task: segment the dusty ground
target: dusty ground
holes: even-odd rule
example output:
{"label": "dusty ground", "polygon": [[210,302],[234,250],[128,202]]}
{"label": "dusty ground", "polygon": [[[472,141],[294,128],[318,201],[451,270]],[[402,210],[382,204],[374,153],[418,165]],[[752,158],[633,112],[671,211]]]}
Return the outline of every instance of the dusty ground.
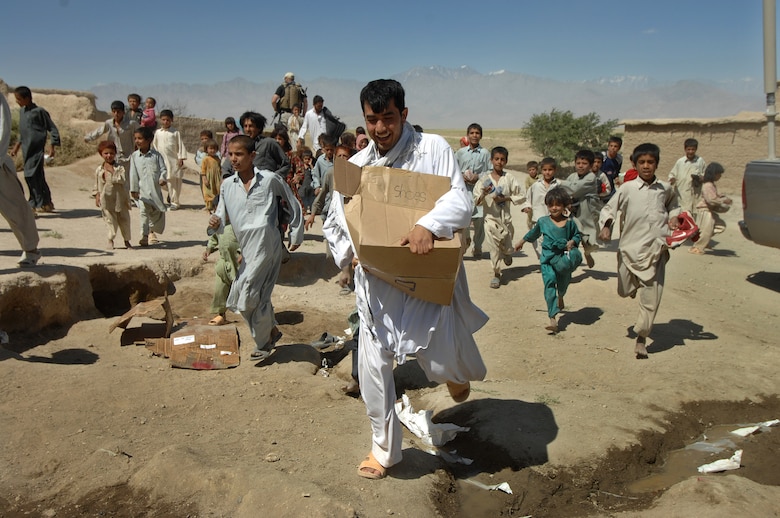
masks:
{"label": "dusty ground", "polygon": [[[242,339],[243,363],[235,369],[205,372],[173,369],[141,347],[121,346],[120,330],[107,332],[120,307],[130,304],[102,281],[92,284],[74,270],[119,272],[134,269],[165,270],[172,283],[170,300],[178,321],[208,316],[214,263],[202,264],[206,217],[200,210],[194,174],[183,189],[187,209],[170,214],[162,245],[148,249],[104,251],[105,231],[90,195],[95,159],[47,171],[58,212],[38,218],[44,260],[36,270],[20,272],[15,266],[19,247],[5,224],[0,225],[0,288],[3,297],[22,297],[12,286],[31,287],[71,274],[82,293],[98,293],[102,315],[82,296],[53,292],[39,301],[40,305],[85,305],[83,321],[24,333],[34,303],[0,317],[12,340],[0,353],[0,428],[0,516],[499,516],[777,516],[780,498],[776,473],[780,429],[746,441],[743,468],[728,475],[697,476],[693,469],[667,491],[634,495],[627,486],[663,464],[663,453],[697,439],[708,425],[762,421],[779,417],[776,336],[780,299],[780,251],[749,244],[738,232],[739,208],[725,215],[729,228],[704,258],[688,254],[685,247],[672,252],[663,301],[649,345],[649,360],[635,360],[630,330],[636,311],[636,303],[616,296],[614,250],[596,254],[596,268],[579,270],[569,292],[561,334],[547,335],[540,276],[532,258],[518,253],[499,290],[491,290],[489,261],[465,260],[472,296],[492,319],[476,336],[489,369],[486,381],[474,384],[470,401],[454,406],[445,388],[427,385],[413,362],[397,368],[399,391],[409,394],[416,408],[433,410],[438,419],[472,427],[454,442],[459,454],[476,459],[472,467],[452,466],[419,450],[414,437],[408,434],[404,460],[383,482],[359,479],[354,469],[370,447],[369,425],[362,402],[340,393],[350,370],[349,357],[322,371],[322,357],[307,344],[324,331],[341,334],[354,300],[338,294],[334,268],[326,264],[318,228],[284,269],[273,299],[284,336],[272,358],[260,365],[248,360],[248,329],[233,315]],[[508,481],[515,494],[483,491],[461,481],[466,477],[490,484]],[[138,213],[133,212],[134,244],[137,240]],[[516,217],[518,233],[525,230],[524,218]],[[725,192],[739,199],[730,183]]]}

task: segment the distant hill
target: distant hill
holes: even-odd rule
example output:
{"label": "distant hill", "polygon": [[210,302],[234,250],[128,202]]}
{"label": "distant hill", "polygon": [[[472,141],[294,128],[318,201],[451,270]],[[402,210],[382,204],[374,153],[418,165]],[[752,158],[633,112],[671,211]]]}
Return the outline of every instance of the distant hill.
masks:
{"label": "distant hill", "polygon": [[[573,111],[577,117],[593,111],[606,119],[703,118],[731,116],[743,111],[763,111],[764,103],[761,84],[751,83],[726,85],[687,80],[671,83],[660,83],[644,77],[613,77],[594,81],[566,82],[504,71],[482,74],[468,67],[450,68],[433,66],[414,68],[391,77],[400,81],[406,89],[411,122],[430,128],[454,128],[467,126],[470,122],[477,121],[487,128],[519,128],[535,113],[547,112],[554,108]],[[107,110],[113,99],[125,100],[128,93],[133,92],[157,98],[159,105],[180,108],[188,115],[221,119],[229,115],[237,117],[244,111],[253,110],[270,117],[272,113],[270,99],[280,81],[252,82],[239,78],[210,85],[174,83],[170,84],[142,85],[112,83],[93,87],[89,90],[96,95],[98,109]],[[362,123],[358,97],[364,82],[346,79],[324,78],[300,79],[311,99],[315,94],[322,95],[328,108],[352,127]]]}

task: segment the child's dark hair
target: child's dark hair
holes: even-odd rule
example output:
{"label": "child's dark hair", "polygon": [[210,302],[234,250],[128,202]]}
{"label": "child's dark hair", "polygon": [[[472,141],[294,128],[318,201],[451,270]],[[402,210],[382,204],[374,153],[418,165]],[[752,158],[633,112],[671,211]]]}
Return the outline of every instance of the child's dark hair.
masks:
{"label": "child's dark hair", "polygon": [[608,140],[608,143],[616,142],[622,149],[623,142],[622,138],[621,138],[617,136],[610,136]]}
{"label": "child's dark hair", "polygon": [[135,93],[132,93],[127,96],[128,101],[132,100],[131,99],[136,101],[136,102],[140,103],[141,99],[141,97],[139,94]]}
{"label": "child's dark hair", "polygon": [[351,157],[354,153],[352,148],[346,145],[341,145],[337,146],[335,151],[337,154],[339,150],[341,150],[346,151],[349,156]]}
{"label": "child's dark hair", "polygon": [[114,142],[106,140],[99,142],[97,149],[98,154],[102,154],[103,151],[107,149],[111,150],[115,153],[117,153],[117,148]]}
{"label": "child's dark hair", "polygon": [[684,148],[693,147],[697,149],[698,149],[698,141],[693,138],[689,138],[684,141]]}
{"label": "child's dark hair", "polygon": [[203,137],[205,136],[206,137],[209,139],[213,139],[213,132],[210,130],[205,129],[200,132],[200,136]]}
{"label": "child's dark hair", "polygon": [[599,151],[593,151],[594,159],[594,161],[597,160],[603,161],[604,158],[602,153]]}
{"label": "child's dark hair", "polygon": [[334,149],[337,143],[337,140],[331,136],[330,135],[322,134],[322,148],[329,147],[333,147]]}
{"label": "child's dark hair", "polygon": [[236,122],[234,117],[230,116],[228,117],[226,117],[224,122],[226,127],[226,129],[228,124],[232,124],[233,126],[237,126]]}
{"label": "child's dark hair", "polygon": [[526,167],[527,169],[534,168],[538,168],[539,164],[537,161],[533,161],[533,160],[527,162]]}
{"label": "child's dark hair", "polygon": [[285,143],[281,146],[286,153],[292,150],[289,134],[286,128],[282,127],[277,127],[271,132],[270,137],[275,139],[280,136]]}
{"label": "child's dark hair", "polygon": [[125,111],[125,106],[123,102],[119,100],[116,100],[111,103],[110,108],[111,111],[118,110]]}
{"label": "child's dark hair", "polygon": [[588,161],[589,165],[593,166],[594,159],[594,155],[593,151],[586,149],[580,149],[575,155],[575,161],[579,159],[584,159]]}
{"label": "child's dark hair", "polygon": [[150,127],[145,126],[141,126],[134,130],[134,134],[140,134],[144,140],[149,141],[153,140],[154,136],[154,130]]}
{"label": "child's dark hair", "polygon": [[656,144],[650,143],[643,143],[634,148],[631,157],[631,161],[633,164],[637,164],[638,158],[643,155],[650,155],[655,159],[656,163],[660,163],[660,148]]}
{"label": "child's dark hair", "polygon": [[481,136],[483,132],[483,129],[481,125],[475,122],[470,124],[467,128],[467,134],[473,129],[477,129],[480,133]]}
{"label": "child's dark hair", "polygon": [[722,175],[725,171],[724,167],[720,163],[716,162],[711,162],[713,163],[708,164],[705,170],[703,177],[703,182],[714,182],[718,175]]}
{"label": "child's dark hair", "polygon": [[210,138],[204,142],[203,146],[204,150],[208,150],[209,148],[213,148],[219,150],[219,146],[216,141],[212,138]]}
{"label": "child's dark hair", "polygon": [[174,118],[174,116],[172,110],[168,109],[165,109],[160,111],[160,118],[168,116],[172,121]]}
{"label": "child's dark hair", "polygon": [[157,102],[155,98],[151,97],[147,97],[147,101],[150,100],[152,101],[152,106],[155,107]]}
{"label": "child's dark hair", "polygon": [[365,127],[359,126],[357,128],[356,126],[355,134],[356,136],[361,134],[365,135],[366,133]]}
{"label": "child's dark hair", "polygon": [[232,137],[228,144],[237,144],[243,147],[250,154],[255,151],[255,145],[254,140],[250,137],[246,135],[239,135]]}
{"label": "child's dark hair", "polygon": [[554,187],[546,193],[544,201],[546,206],[549,206],[555,203],[562,205],[564,207],[568,207],[572,203],[571,197],[567,191],[561,187]]}
{"label": "child's dark hair", "polygon": [[491,149],[491,160],[498,153],[504,155],[505,158],[508,159],[508,149],[502,146],[496,146]]}
{"label": "child's dark hair", "polygon": [[539,163],[539,168],[541,169],[546,165],[550,165],[555,169],[557,170],[557,162],[555,158],[549,157],[544,157]]}
{"label": "child's dark hair", "polygon": [[313,153],[311,149],[307,147],[302,147],[304,148],[299,148],[298,153],[301,158],[306,157],[313,157]]}
{"label": "child's dark hair", "polygon": [[32,93],[29,87],[25,86],[19,86],[14,89],[14,93],[19,96],[25,99],[31,99],[32,97]]}

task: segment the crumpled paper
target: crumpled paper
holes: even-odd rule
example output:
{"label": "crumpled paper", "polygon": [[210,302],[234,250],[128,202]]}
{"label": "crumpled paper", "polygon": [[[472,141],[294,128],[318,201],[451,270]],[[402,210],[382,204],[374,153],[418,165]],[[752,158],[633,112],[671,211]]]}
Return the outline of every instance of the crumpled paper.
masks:
{"label": "crumpled paper", "polygon": [[503,482],[498,484],[492,485],[487,485],[473,479],[464,479],[463,481],[485,490],[498,490],[508,494],[513,494],[511,488],[507,482]]}
{"label": "crumpled paper", "polygon": [[737,429],[730,432],[731,433],[742,437],[746,437],[760,430],[763,432],[769,431],[768,428],[776,426],[780,423],[780,419],[775,419],[768,421],[762,422],[757,424]]}
{"label": "crumpled paper", "polygon": [[450,423],[432,423],[432,410],[422,410],[415,412],[411,405],[408,396],[404,394],[400,402],[396,402],[395,409],[400,421],[426,445],[431,446],[441,446],[454,439],[458,432],[466,432],[471,429],[468,427],[463,427]]}
{"label": "crumpled paper", "polygon": [[743,450],[739,449],[728,459],[723,459],[715,461],[711,463],[705,464],[697,468],[699,473],[713,473],[731,470],[735,470],[740,467]]}

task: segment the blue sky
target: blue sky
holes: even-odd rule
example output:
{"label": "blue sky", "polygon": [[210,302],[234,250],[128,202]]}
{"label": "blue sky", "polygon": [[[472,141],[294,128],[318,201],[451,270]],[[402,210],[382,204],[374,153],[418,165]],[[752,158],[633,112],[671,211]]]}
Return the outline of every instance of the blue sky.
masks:
{"label": "blue sky", "polygon": [[85,90],[99,83],[117,82],[141,86],[174,82],[210,84],[239,77],[253,81],[280,80],[286,71],[294,71],[298,80],[331,77],[364,81],[393,75],[417,66],[439,65],[449,67],[467,65],[483,73],[501,70],[561,80],[575,80],[619,76],[646,76],[663,81],[694,79],[721,81],[753,80],[763,84],[761,0],[675,1],[484,0],[477,2],[436,0],[339,2],[296,0],[290,2],[174,0],[12,0],[2,6],[0,77],[11,85]]}

